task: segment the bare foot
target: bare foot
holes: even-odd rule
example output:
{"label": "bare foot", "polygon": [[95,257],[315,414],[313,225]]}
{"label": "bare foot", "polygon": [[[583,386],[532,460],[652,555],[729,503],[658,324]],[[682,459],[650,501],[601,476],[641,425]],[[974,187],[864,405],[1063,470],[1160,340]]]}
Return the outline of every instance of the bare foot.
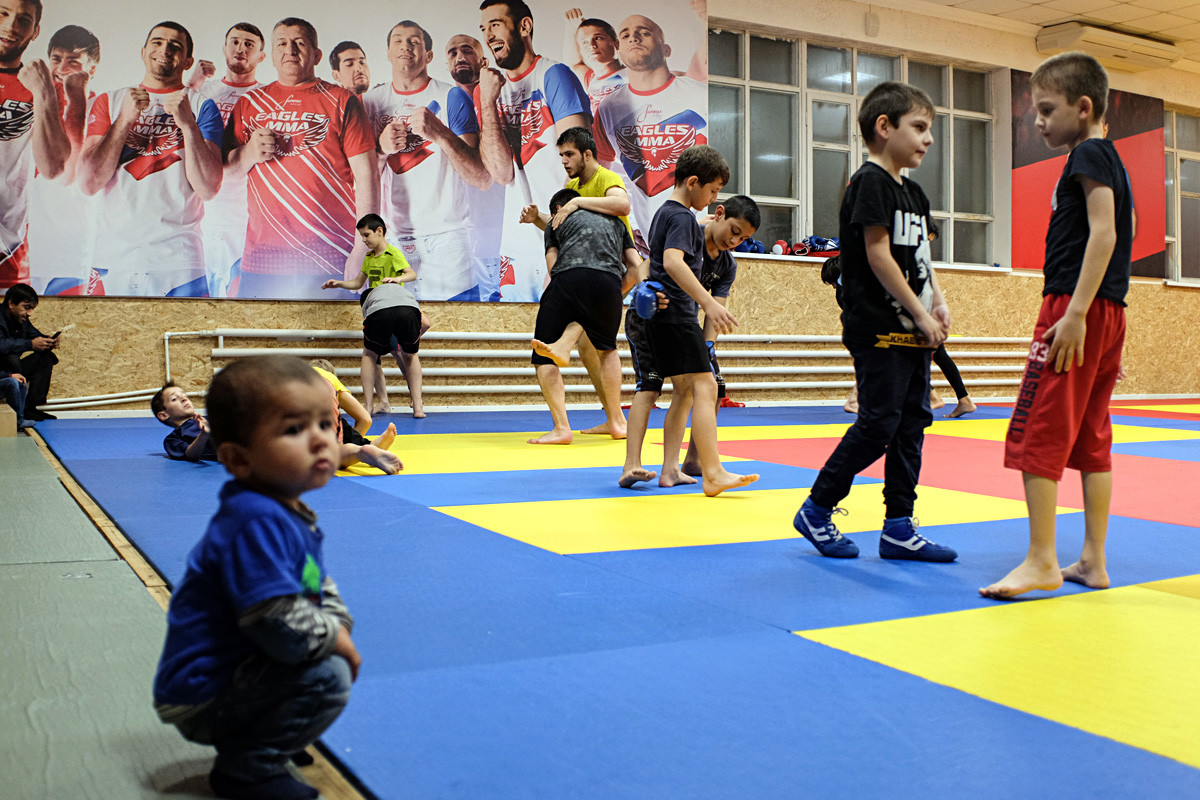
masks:
{"label": "bare foot", "polygon": [[686,458],[685,459],[679,470],[684,474],[695,477],[701,477],[703,473],[698,460],[690,460]]}
{"label": "bare foot", "polygon": [[1081,562],[1077,562],[1061,570],[1062,580],[1080,584],[1093,589],[1107,589],[1110,585],[1109,575],[1104,567],[1094,568],[1084,566]]}
{"label": "bare foot", "polygon": [[930,394],[930,405],[931,409],[939,409],[945,406],[945,402],[937,392],[931,389]]}
{"label": "bare foot", "polygon": [[570,348],[567,348],[565,352],[552,346],[535,339],[531,339],[531,346],[536,353],[551,360],[555,365],[561,368],[568,366],[570,359]]}
{"label": "bare foot", "polygon": [[358,455],[360,461],[381,470],[387,474],[392,475],[396,474],[403,469],[403,464],[397,455],[373,445],[363,445]]}
{"label": "bare foot", "polygon": [[383,450],[390,450],[391,445],[395,439],[397,434],[397,430],[394,423],[390,423],[383,433],[374,440],[373,444],[377,447]]}
{"label": "bare foot", "polygon": [[636,483],[653,480],[657,475],[656,471],[647,470],[641,467],[627,468],[623,471],[618,483],[621,488],[632,488]]}
{"label": "bare foot", "polygon": [[573,433],[569,430],[563,431],[553,430],[539,437],[527,440],[531,444],[550,444],[567,445],[573,442]]}
{"label": "bare foot", "polygon": [[659,478],[659,485],[662,487],[670,487],[678,485],[689,485],[697,483],[696,478],[685,474],[677,468],[670,470],[664,470]]}
{"label": "bare foot", "polygon": [[390,404],[377,404],[371,411],[371,416],[380,415],[386,415],[391,413],[391,409]]}
{"label": "bare foot", "polygon": [[716,480],[703,479],[703,491],[706,496],[714,497],[724,491],[744,487],[758,480],[759,474],[741,475],[724,471]]}
{"label": "bare foot", "polygon": [[414,419],[422,419],[427,417],[427,414],[421,409],[413,409],[412,415]]}
{"label": "bare foot", "polygon": [[852,400],[847,398],[843,406],[844,411],[853,414],[858,414],[858,404],[857,399]]}
{"label": "bare foot", "polygon": [[944,416],[947,418],[958,418],[964,416],[977,410],[977,406],[968,396],[959,400],[955,408],[949,413]]}
{"label": "bare foot", "polygon": [[980,596],[992,599],[1008,599],[1032,590],[1052,591],[1061,588],[1063,581],[1063,574],[1056,564],[1044,565],[1032,564],[1026,561],[1021,564],[1001,580],[989,586],[979,589]]}

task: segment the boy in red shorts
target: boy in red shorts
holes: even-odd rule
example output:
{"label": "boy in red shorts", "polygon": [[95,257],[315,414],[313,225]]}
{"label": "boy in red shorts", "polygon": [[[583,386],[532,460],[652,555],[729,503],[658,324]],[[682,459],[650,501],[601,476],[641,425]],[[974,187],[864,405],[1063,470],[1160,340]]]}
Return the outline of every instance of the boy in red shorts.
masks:
{"label": "boy in red shorts", "polygon": [[[1104,138],[1104,114],[1108,91],[1107,74],[1095,59],[1080,53],[1065,53],[1046,60],[1031,77],[1032,98],[1037,114],[1037,129],[1051,148],[1069,147],[1070,153],[1056,190],[1046,242],[1045,287],[1026,370],[1006,438],[1005,467],[1022,470],[1030,522],[1030,546],[1024,561],[1001,580],[979,590],[985,598],[1007,599],[1031,590],[1055,590],[1066,580],[1094,588],[1109,587],[1104,551],[1112,487],[1110,398],[1119,373],[1125,329],[1124,305],[1129,282],[1132,236],[1132,200],[1126,172],[1113,144]],[[1065,466],[1081,471],[1085,518],[1085,540],[1080,561],[1060,570],[1055,543],[1057,487]]]}

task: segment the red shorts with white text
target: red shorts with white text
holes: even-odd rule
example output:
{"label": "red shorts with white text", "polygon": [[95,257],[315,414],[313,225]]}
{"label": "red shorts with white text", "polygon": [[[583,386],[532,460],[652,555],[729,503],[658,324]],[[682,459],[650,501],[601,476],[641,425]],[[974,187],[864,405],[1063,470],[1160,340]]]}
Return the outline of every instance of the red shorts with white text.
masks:
{"label": "red shorts with white text", "polygon": [[1071,299],[1070,295],[1049,295],[1043,299],[1024,375],[1006,437],[1004,466],[1057,481],[1066,467],[1085,472],[1107,472],[1112,470],[1111,452],[1112,438],[1109,404],[1120,367],[1125,330],[1124,307],[1109,300],[1095,299],[1087,313],[1083,365],[1072,362],[1069,369],[1055,373],[1053,363],[1046,359],[1051,345],[1041,337],[1065,312]]}

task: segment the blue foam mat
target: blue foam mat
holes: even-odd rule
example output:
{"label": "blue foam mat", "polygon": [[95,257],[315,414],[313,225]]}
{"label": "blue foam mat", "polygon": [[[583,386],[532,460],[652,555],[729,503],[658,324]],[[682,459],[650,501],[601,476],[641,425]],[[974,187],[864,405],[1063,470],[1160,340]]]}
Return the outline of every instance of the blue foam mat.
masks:
{"label": "blue foam mat", "polygon": [[[380,676],[367,656],[350,705],[324,739],[334,754],[352,767],[382,800],[441,797],[506,800],[581,798],[610,800],[751,798],[761,800],[806,798],[1105,797],[1185,797],[1200,792],[1200,772],[1163,758],[997,705],[781,632],[763,631],[474,667]],[[402,633],[393,640],[393,659],[406,647]]]}
{"label": "blue foam mat", "polygon": [[[822,558],[804,539],[799,539],[649,550],[579,554],[570,557],[695,598],[708,600],[743,615],[786,630],[806,630],[957,611],[994,603],[979,597],[976,590],[1001,578],[1022,560],[1028,542],[1026,519],[921,528],[925,536],[958,549],[959,561],[946,565],[888,561],[877,558],[877,533],[852,534],[862,553],[856,560]],[[1200,559],[1200,539],[1193,528],[1112,516],[1108,544],[1110,571],[1114,587],[1193,574]],[[1083,513],[1070,513],[1058,517],[1058,544],[1063,564],[1076,560],[1083,541]],[[1055,596],[1090,591],[1079,585],[1067,583]],[[1042,592],[1031,592],[1016,602],[1049,596]]]}
{"label": "blue foam mat", "polygon": [[[875,534],[857,534],[865,556],[849,564],[821,558],[802,540],[559,556],[428,509],[432,501],[485,502],[587,497],[593,480],[613,478],[608,469],[338,479],[304,498],[321,516],[328,563],[358,621],[354,634],[365,663],[348,709],[324,739],[335,755],[380,798],[639,798],[952,797],[977,794],[1056,798],[1070,795],[1183,797],[1200,794],[1200,770],[993,704],[802,639],[787,632],[979,607],[975,589],[1004,575],[1021,557],[1027,540],[1025,519],[924,529],[931,537],[960,549],[961,564],[884,563],[873,556]],[[165,426],[146,420],[55,420],[38,426],[65,464],[169,579],[178,580],[186,556],[216,506],[216,492],[228,476],[219,465],[168,461],[159,454]],[[1200,539],[1192,528],[1113,517],[1109,547],[1114,583],[1120,585],[1188,574],[1200,560]],[[723,409],[721,425],[849,421],[837,407],[812,409]],[[436,415],[483,430],[538,430],[528,412]],[[1061,553],[1075,553],[1082,539],[1082,513],[1059,516]],[[763,463],[768,479],[807,487],[813,471]],[[1008,416],[1007,409],[982,407],[982,416]],[[536,479],[537,497],[521,494]],[[572,424],[592,423],[573,411]],[[1162,420],[1127,418],[1138,426]]]}

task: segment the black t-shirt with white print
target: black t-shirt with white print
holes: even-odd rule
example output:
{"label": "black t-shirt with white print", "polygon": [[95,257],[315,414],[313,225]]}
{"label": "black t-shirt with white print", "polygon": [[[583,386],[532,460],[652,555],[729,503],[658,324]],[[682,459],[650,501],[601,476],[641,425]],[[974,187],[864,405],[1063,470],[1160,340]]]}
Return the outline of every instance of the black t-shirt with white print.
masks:
{"label": "black t-shirt with white print", "polygon": [[883,167],[868,161],[852,177],[843,197],[840,213],[839,237],[841,245],[842,291],[843,306],[842,320],[844,341],[875,345],[892,334],[903,340],[906,334],[920,334],[909,313],[886,291],[873,272],[867,258],[865,230],[870,227],[884,227],[889,233],[891,254],[900,268],[909,286],[928,311],[932,305],[931,261],[929,239],[931,223],[929,201],[920,186],[906,177],[898,183]]}

